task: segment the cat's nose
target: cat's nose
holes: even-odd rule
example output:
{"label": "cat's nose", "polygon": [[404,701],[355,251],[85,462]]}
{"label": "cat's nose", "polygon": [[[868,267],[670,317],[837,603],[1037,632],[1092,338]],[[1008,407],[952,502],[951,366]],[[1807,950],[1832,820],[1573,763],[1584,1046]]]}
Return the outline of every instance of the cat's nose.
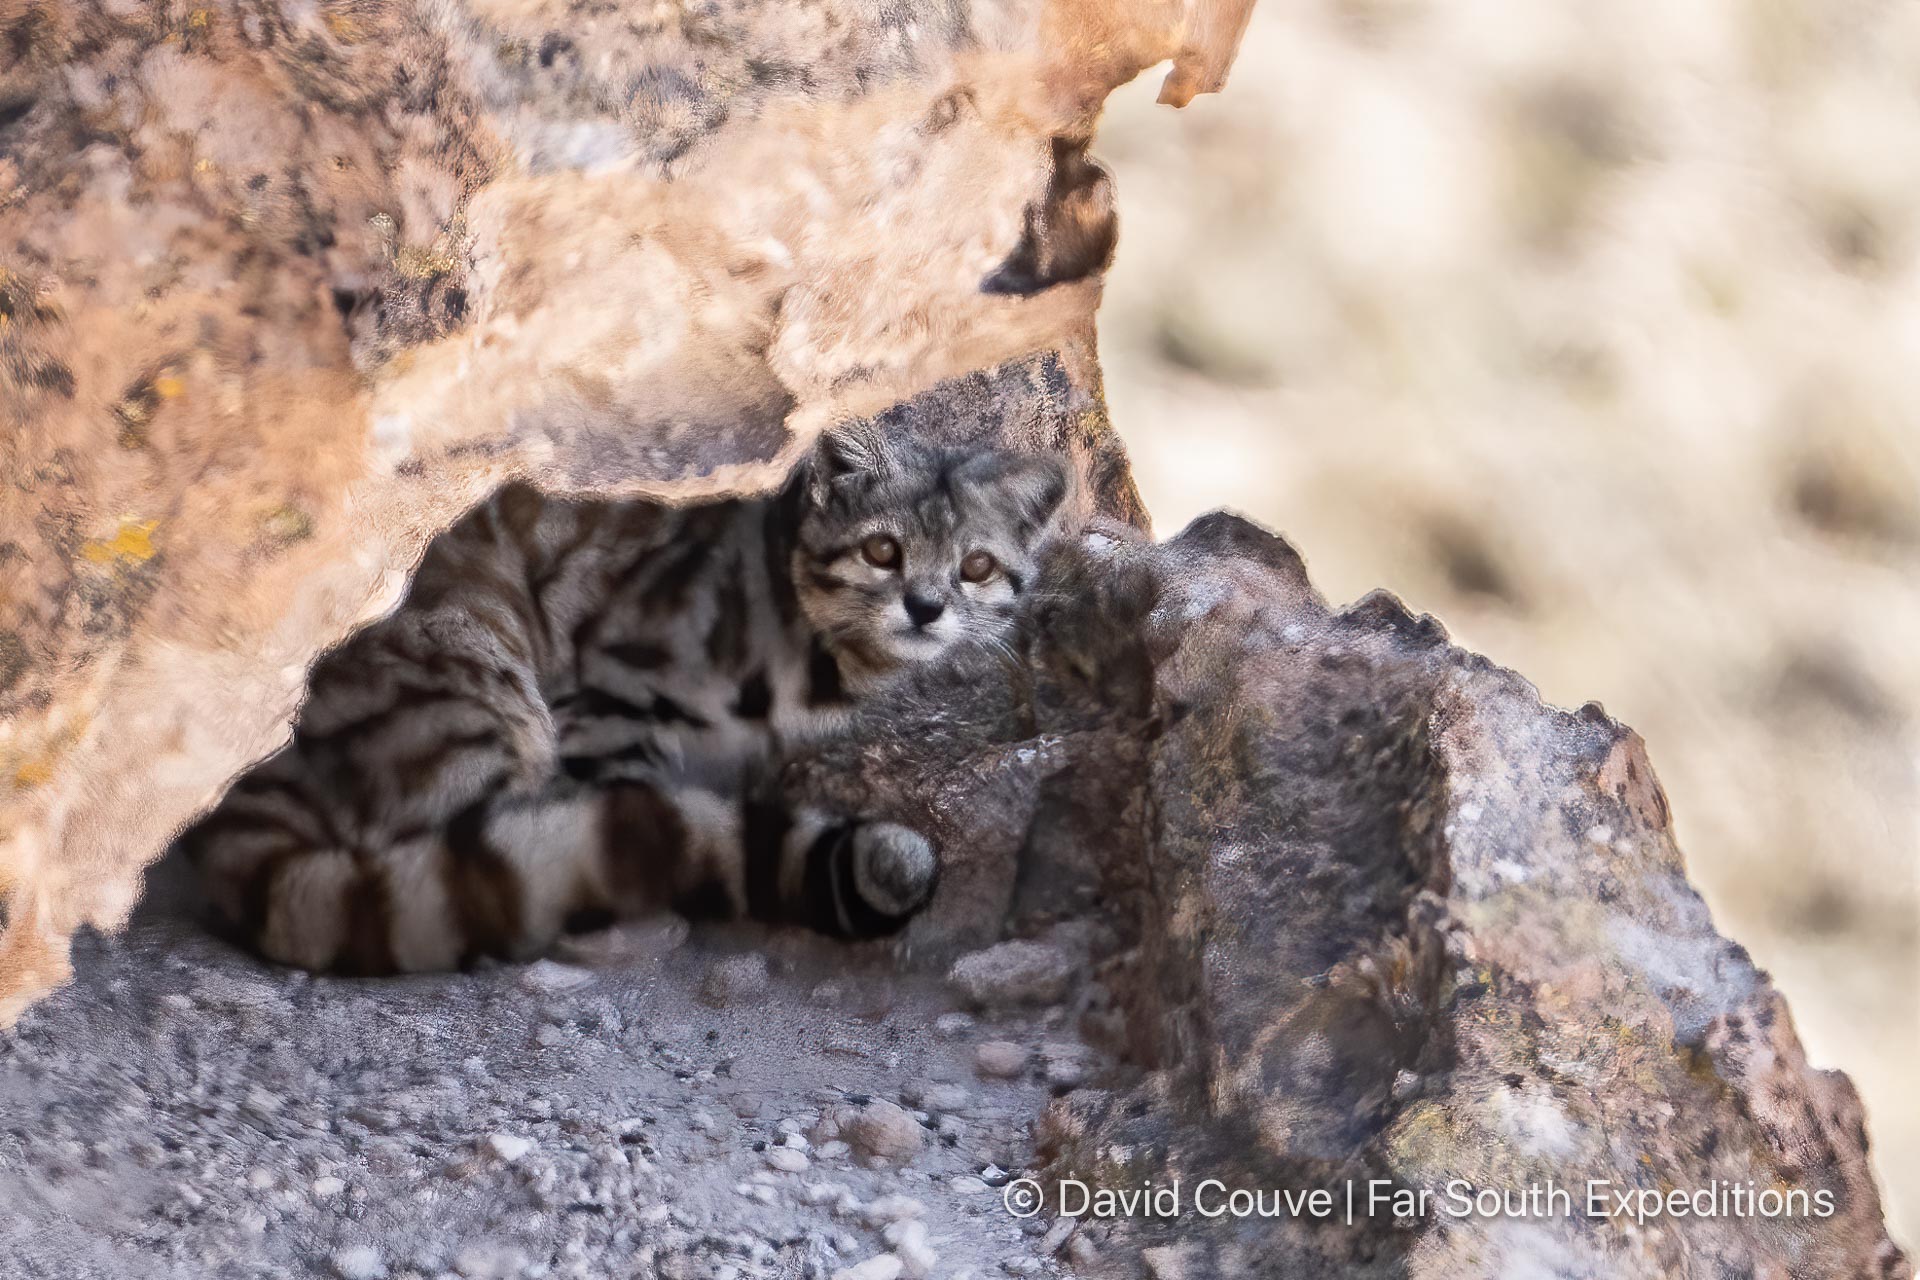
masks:
{"label": "cat's nose", "polygon": [[924,628],[939,618],[944,612],[945,602],[937,598],[931,598],[911,593],[905,596],[904,604],[905,610],[914,626]]}

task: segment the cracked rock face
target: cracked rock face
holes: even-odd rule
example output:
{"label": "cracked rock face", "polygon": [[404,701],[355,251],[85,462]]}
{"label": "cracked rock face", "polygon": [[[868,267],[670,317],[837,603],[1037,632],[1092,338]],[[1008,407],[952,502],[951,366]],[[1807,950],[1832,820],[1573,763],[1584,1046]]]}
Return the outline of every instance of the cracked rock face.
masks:
{"label": "cracked rock face", "polygon": [[[1075,1026],[1102,1058],[1051,1104],[1039,1128],[1036,1164],[1053,1187],[1185,1187],[1184,1214],[1081,1224],[1093,1273],[1117,1276],[1909,1276],[1910,1265],[1884,1233],[1859,1101],[1842,1074],[1809,1067],[1782,999],[1739,946],[1718,935],[1673,843],[1668,806],[1638,737],[1591,705],[1571,714],[1543,705],[1525,680],[1451,646],[1439,626],[1379,594],[1337,613],[1318,599],[1291,547],[1235,516],[1213,515],[1161,545],[1095,534],[1055,564],[1027,678],[999,685],[978,676],[908,691],[860,744],[819,765],[813,785],[940,833],[955,889],[915,929],[923,949],[981,943],[980,923],[1005,910],[1016,935],[1074,938],[1082,949]],[[1191,1197],[1209,1177],[1232,1189],[1329,1190],[1333,1219],[1204,1217]],[[1040,968],[1001,945],[955,966],[958,994]],[[1711,1217],[1686,1207],[1632,1216],[1630,1205],[1721,1188]],[[1419,1211],[1396,1210],[1395,1191],[1429,1194]]]}

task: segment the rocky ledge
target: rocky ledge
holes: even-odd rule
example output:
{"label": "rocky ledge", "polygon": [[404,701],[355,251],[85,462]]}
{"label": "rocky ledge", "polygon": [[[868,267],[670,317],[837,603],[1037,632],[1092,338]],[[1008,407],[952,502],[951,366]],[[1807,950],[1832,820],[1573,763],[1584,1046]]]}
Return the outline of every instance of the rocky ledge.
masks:
{"label": "rocky ledge", "polygon": [[1844,1076],[1808,1067],[1782,999],[1742,950],[1716,933],[1673,844],[1667,804],[1637,737],[1591,706],[1569,715],[1383,595],[1329,610],[1285,542],[1235,517],[1215,514],[1160,545],[1116,521],[1061,549],[1022,662],[986,661],[904,690],[842,745],[795,768],[795,790],[924,826],[942,841],[948,870],[934,908],[894,947],[845,948],[809,936],[653,922],[575,940],[551,962],[373,984],[263,970],[195,928],[190,897],[156,893],[124,936],[85,942],[79,976],[0,1038],[2,1248],[32,1275],[839,1277],[843,1280],[1054,1274],[1182,1280],[1259,1276],[1910,1277],[1910,1264],[1884,1233],[1860,1107]]}

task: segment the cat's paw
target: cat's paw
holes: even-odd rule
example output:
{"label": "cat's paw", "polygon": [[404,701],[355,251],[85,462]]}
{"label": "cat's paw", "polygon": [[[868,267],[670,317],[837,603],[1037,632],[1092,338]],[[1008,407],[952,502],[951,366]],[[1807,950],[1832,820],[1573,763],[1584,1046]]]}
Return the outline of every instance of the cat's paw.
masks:
{"label": "cat's paw", "polygon": [[938,859],[934,847],[922,834],[902,825],[881,822],[861,824],[854,832],[851,844],[852,890],[862,904],[896,929],[931,899],[938,876]]}

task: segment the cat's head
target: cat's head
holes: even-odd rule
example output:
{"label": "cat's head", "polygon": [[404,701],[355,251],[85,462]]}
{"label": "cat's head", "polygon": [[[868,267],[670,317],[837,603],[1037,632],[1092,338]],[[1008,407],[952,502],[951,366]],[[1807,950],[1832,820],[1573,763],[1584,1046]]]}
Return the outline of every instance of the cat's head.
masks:
{"label": "cat's head", "polygon": [[806,470],[806,502],[794,558],[794,578],[801,609],[844,663],[873,674],[934,660],[960,644],[1005,645],[1014,633],[1021,596],[1035,581],[1036,563],[1068,491],[1068,471],[1058,459],[979,448],[943,448],[841,431],[825,436]]}

